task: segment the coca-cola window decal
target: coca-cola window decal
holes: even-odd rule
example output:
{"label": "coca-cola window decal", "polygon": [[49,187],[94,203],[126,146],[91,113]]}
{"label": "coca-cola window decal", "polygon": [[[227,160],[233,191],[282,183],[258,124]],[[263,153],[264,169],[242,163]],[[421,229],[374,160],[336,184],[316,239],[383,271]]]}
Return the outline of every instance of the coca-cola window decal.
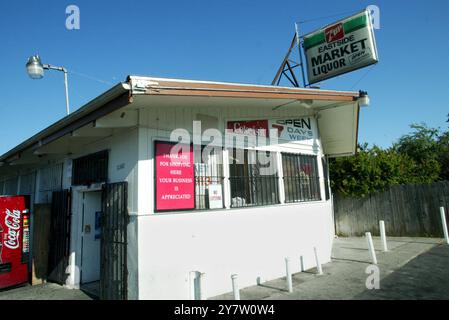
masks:
{"label": "coca-cola window decal", "polygon": [[237,134],[255,136],[261,136],[268,137],[269,133],[268,120],[251,120],[247,121],[228,121],[227,125],[227,129],[232,131],[232,133]]}
{"label": "coca-cola window decal", "polygon": [[195,192],[194,169],[193,148],[192,146],[176,144],[168,142],[155,142],[155,169],[156,181],[155,185],[156,189],[156,210],[158,211],[195,209]]}
{"label": "coca-cola window decal", "polygon": [[299,141],[303,144],[313,145],[314,141],[317,137],[314,118],[309,117],[300,117],[296,118],[277,119],[255,120],[229,121],[228,120],[227,125],[228,132],[233,135],[253,136],[277,138],[277,139],[287,141]]}

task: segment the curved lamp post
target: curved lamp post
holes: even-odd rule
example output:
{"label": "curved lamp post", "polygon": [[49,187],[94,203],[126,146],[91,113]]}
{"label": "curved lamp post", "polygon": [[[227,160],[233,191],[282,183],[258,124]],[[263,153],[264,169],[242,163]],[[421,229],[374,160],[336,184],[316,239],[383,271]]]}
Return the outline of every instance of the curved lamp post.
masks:
{"label": "curved lamp post", "polygon": [[65,88],[66,104],[66,110],[68,115],[70,112],[69,104],[68,89],[68,85],[67,70],[63,67],[59,67],[48,64],[42,64],[39,55],[34,55],[29,58],[26,64],[27,74],[33,79],[39,79],[43,78],[44,74],[44,69],[49,70],[53,70],[60,71],[64,73]]}

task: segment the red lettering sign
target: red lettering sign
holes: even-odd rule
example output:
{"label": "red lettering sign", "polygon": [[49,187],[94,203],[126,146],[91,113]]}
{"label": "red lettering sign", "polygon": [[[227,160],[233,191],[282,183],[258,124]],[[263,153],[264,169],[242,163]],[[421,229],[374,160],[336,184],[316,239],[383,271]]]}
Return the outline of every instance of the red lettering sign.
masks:
{"label": "red lettering sign", "polygon": [[248,135],[263,136],[268,137],[269,135],[268,124],[268,120],[252,120],[250,121],[229,121],[227,124],[227,129],[233,130],[233,133],[240,134]]}
{"label": "red lettering sign", "polygon": [[344,31],[343,24],[341,23],[334,25],[325,29],[325,35],[327,44],[328,43],[336,41],[342,39],[344,36]]}
{"label": "red lettering sign", "polygon": [[156,175],[156,210],[171,210],[194,209],[195,205],[195,199],[194,192],[195,188],[194,175],[193,148],[189,146],[162,142],[157,142],[155,147]]}

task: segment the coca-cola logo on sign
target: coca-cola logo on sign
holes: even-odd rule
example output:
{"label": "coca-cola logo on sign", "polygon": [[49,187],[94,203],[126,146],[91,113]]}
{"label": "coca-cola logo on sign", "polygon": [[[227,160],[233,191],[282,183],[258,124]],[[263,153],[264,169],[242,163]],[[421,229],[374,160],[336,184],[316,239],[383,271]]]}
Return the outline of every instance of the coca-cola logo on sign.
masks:
{"label": "coca-cola logo on sign", "polygon": [[8,209],[6,209],[6,213],[4,223],[7,228],[7,231],[5,236],[4,243],[5,247],[12,249],[16,249],[19,247],[20,225],[21,214],[19,210],[15,210],[11,211]]}
{"label": "coca-cola logo on sign", "polygon": [[326,42],[329,43],[343,38],[344,36],[344,31],[343,24],[341,23],[338,24],[325,29]]}
{"label": "coca-cola logo on sign", "polygon": [[255,136],[260,136],[267,137],[269,133],[268,130],[268,120],[251,120],[247,121],[228,121],[228,129],[232,130],[232,133],[239,134]]}

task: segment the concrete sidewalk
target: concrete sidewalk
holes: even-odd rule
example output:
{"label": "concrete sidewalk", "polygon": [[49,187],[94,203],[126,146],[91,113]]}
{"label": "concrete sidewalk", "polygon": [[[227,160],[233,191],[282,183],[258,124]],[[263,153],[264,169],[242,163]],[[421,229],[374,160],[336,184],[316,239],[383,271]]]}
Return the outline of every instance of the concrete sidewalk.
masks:
{"label": "concrete sidewalk", "polygon": [[7,290],[0,291],[0,300],[92,300],[95,298],[87,293],[80,290],[74,290],[65,288],[57,284],[51,283],[41,285],[33,286],[28,285]]}
{"label": "concrete sidewalk", "polygon": [[[287,293],[285,277],[264,283],[258,286],[249,287],[241,290],[241,299],[286,299],[385,299],[449,299],[449,273],[447,267],[449,263],[449,246],[442,244],[442,239],[428,238],[388,238],[389,252],[376,251],[380,273],[380,290],[368,290],[365,285],[368,276],[365,272],[367,266],[371,264],[365,238],[339,238],[334,241],[332,256],[332,262],[323,265],[323,275],[319,276],[314,269],[299,273],[293,274],[293,293]],[[211,298],[214,299],[233,299],[232,293]],[[375,237],[374,242],[375,248],[381,248],[380,239]]]}
{"label": "concrete sidewalk", "polygon": [[[286,288],[285,277],[254,286],[242,289],[241,294],[242,299],[336,299],[449,299],[449,245],[442,245],[441,239],[425,238],[389,238],[388,243],[390,251],[386,253],[376,250],[381,279],[379,290],[367,290],[365,284],[368,275],[364,272],[370,264],[370,260],[365,238],[339,238],[334,241],[332,256],[332,262],[323,265],[324,275],[318,276],[314,269],[293,275],[293,293],[287,293]],[[0,291],[0,300],[92,300],[93,296],[80,290],[70,290],[58,285],[49,283],[44,285],[36,286],[25,286],[4,291]],[[232,292],[211,299],[233,299]],[[374,244],[376,248],[381,248],[380,238],[374,238]]]}

